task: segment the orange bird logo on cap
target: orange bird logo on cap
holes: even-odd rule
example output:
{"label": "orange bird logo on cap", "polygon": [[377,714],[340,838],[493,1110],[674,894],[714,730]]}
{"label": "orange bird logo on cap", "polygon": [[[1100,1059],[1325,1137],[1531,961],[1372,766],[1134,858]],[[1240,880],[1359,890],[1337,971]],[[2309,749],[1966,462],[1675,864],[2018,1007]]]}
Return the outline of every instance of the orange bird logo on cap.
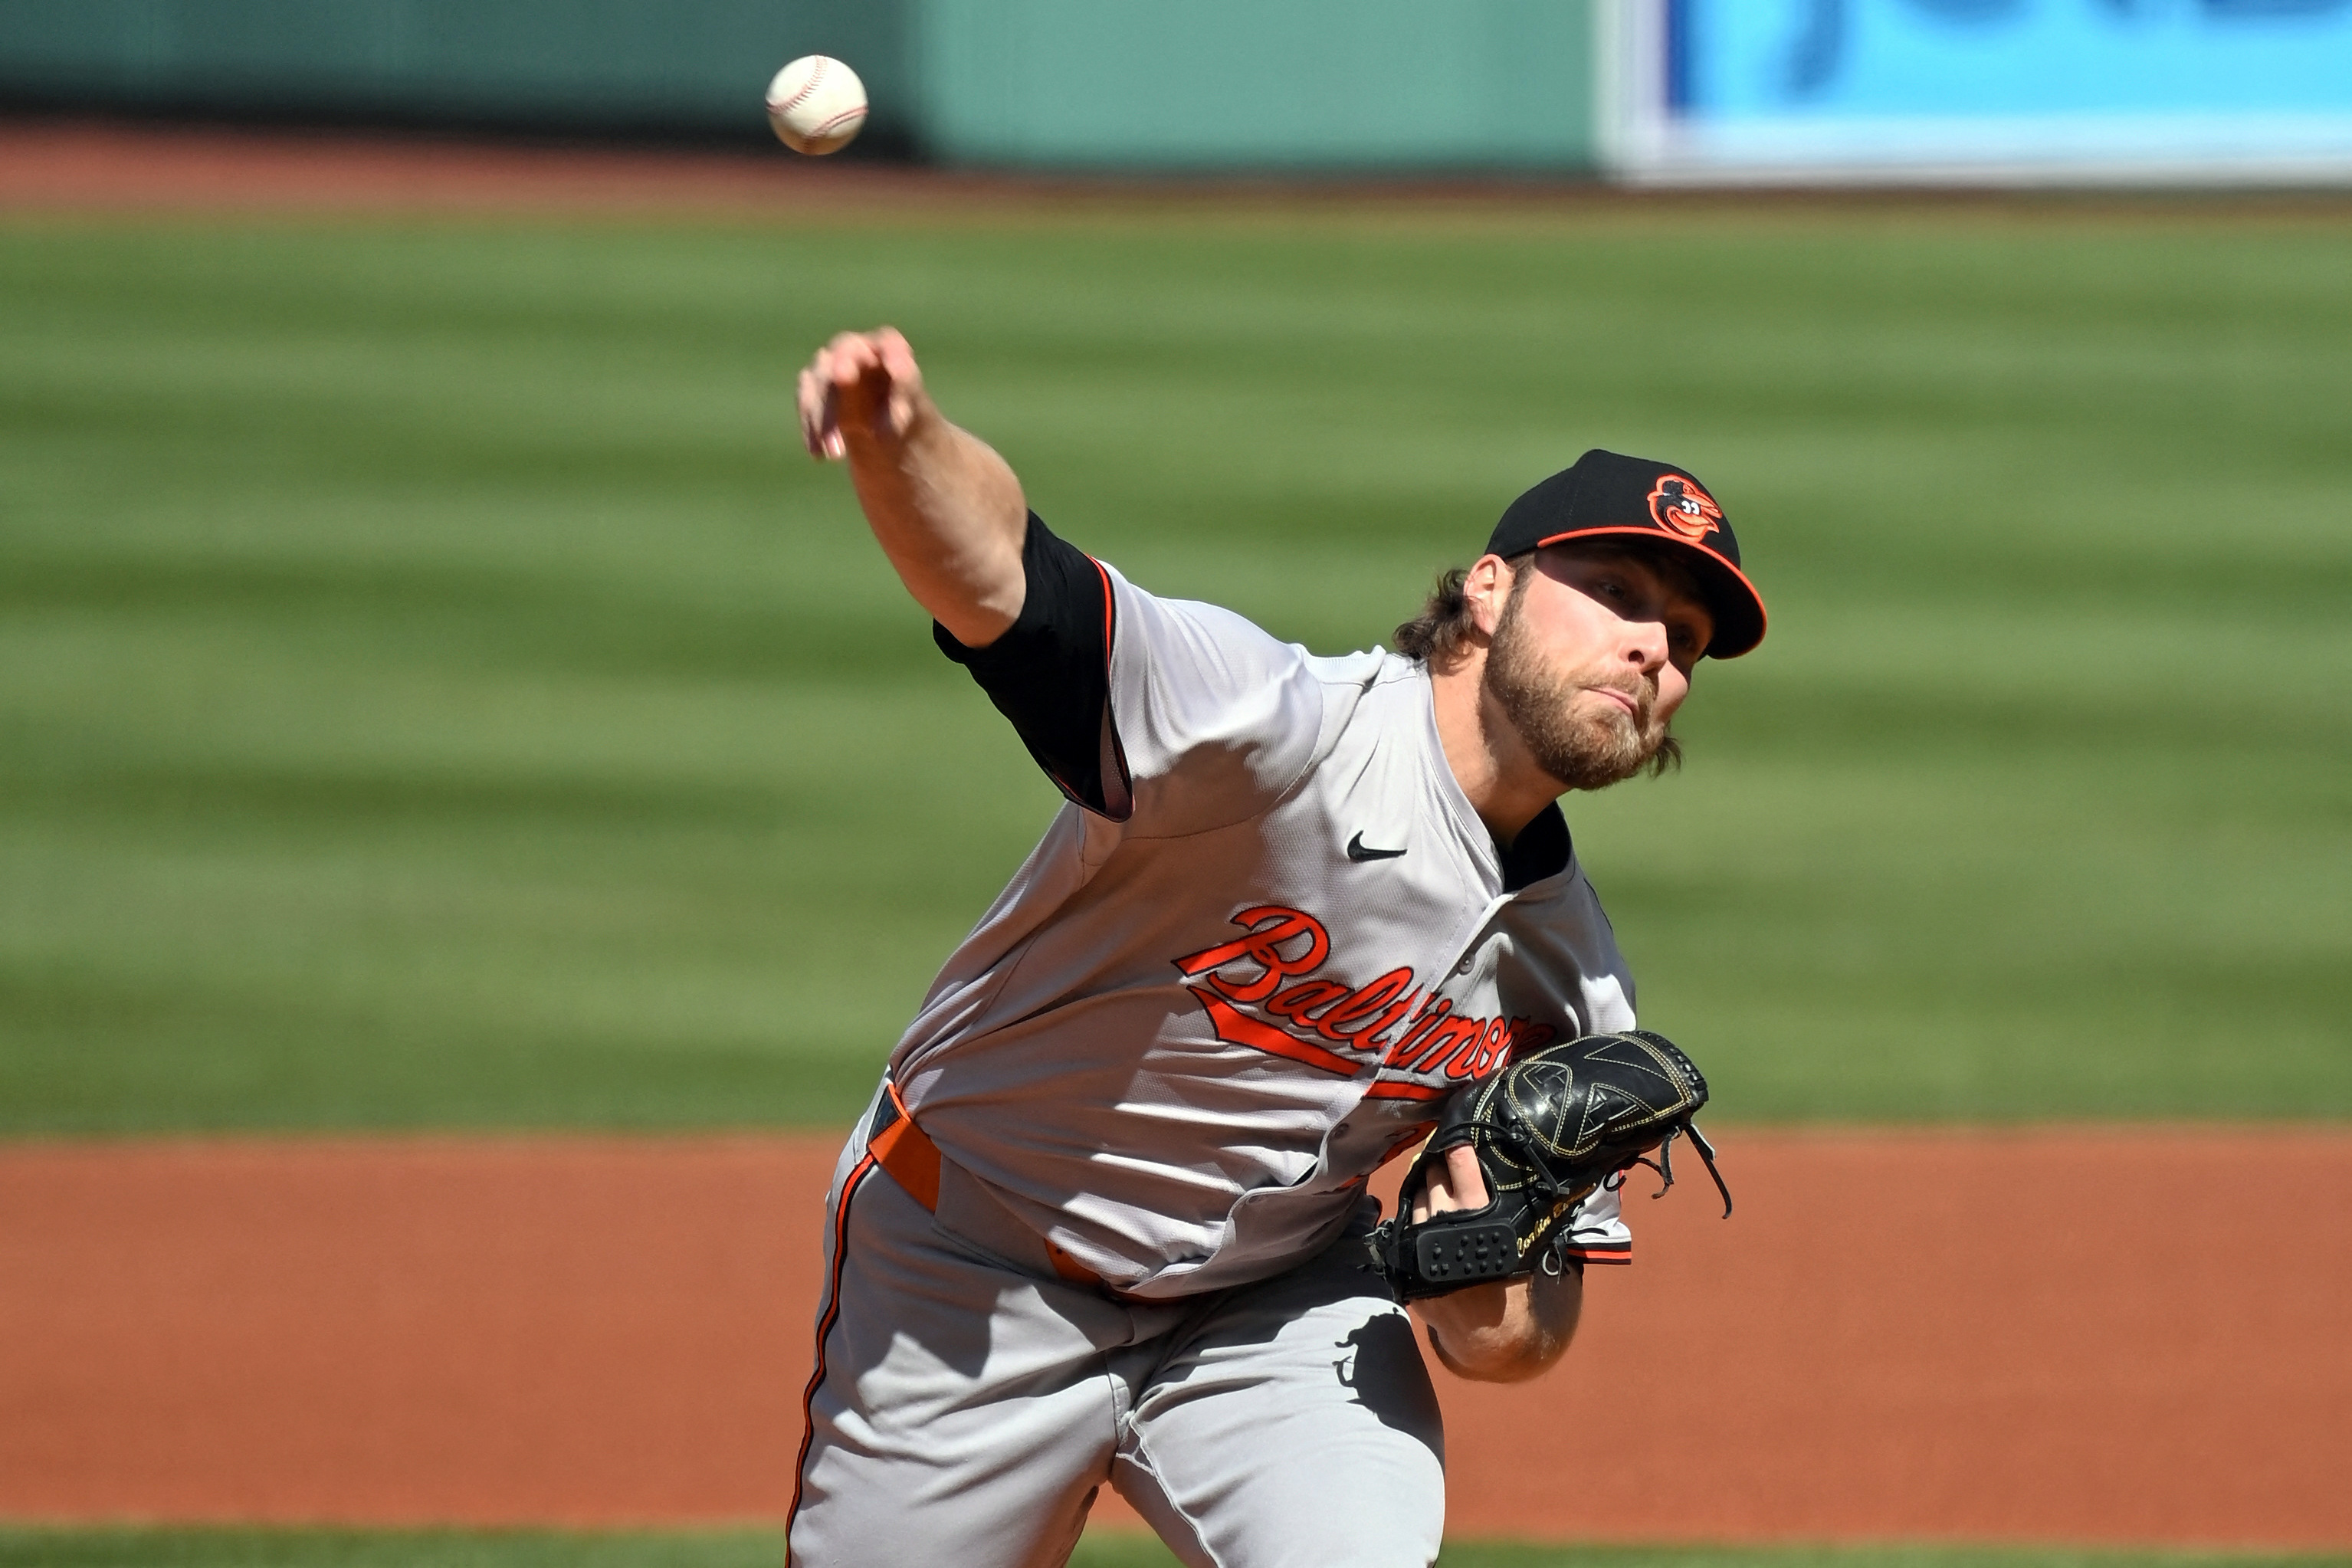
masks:
{"label": "orange bird logo on cap", "polygon": [[1663,476],[1648,498],[1654,519],[1664,528],[1695,543],[1720,527],[1724,516],[1717,505],[1695,481],[1671,474]]}

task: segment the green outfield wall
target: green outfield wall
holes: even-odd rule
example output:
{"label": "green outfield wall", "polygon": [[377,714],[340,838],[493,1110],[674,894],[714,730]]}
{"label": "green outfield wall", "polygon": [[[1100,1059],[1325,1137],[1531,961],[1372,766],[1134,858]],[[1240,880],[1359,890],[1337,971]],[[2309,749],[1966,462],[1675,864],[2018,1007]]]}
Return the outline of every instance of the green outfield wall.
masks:
{"label": "green outfield wall", "polygon": [[1195,0],[1182,6],[1137,0],[0,0],[0,103],[22,108],[370,121],[583,132],[763,136],[756,99],[769,71],[791,55],[823,51],[849,60],[866,80],[875,103],[872,144],[970,165],[1160,170],[1583,170],[1594,163],[1591,0]]}
{"label": "green outfield wall", "polygon": [[1594,163],[1590,5],[1534,0],[1202,0],[1178,6],[1141,0],[955,0],[928,5],[914,37],[929,135],[943,156],[971,163],[1121,167],[1581,169]]}
{"label": "green outfield wall", "polygon": [[855,61],[877,106],[874,127],[887,136],[913,130],[908,42],[911,5],[901,0],[0,0],[0,100],[27,107],[284,118],[331,118],[558,132],[766,136],[758,101],[769,74],[791,56],[819,51]]}

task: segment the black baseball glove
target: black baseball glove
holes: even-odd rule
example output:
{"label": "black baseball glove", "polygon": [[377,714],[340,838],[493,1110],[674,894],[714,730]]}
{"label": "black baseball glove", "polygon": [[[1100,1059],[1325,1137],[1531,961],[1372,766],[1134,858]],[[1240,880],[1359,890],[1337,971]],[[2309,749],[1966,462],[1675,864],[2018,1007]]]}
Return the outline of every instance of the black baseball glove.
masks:
{"label": "black baseball glove", "polygon": [[[1689,1136],[1731,1213],[1731,1198],[1715,1165],[1713,1150],[1691,1121],[1708,1097],[1705,1079],[1685,1053],[1658,1034],[1634,1031],[1586,1036],[1538,1050],[1456,1092],[1402,1187],[1399,1214],[1379,1225],[1369,1238],[1373,1262],[1400,1302],[1444,1294],[1468,1286],[1560,1269],[1567,1219],[1584,1198],[1603,1184],[1617,1184],[1636,1163],[1652,1167],[1672,1186],[1670,1143],[1678,1133]],[[1475,1151],[1490,1194],[1487,1204],[1410,1223],[1412,1201],[1448,1149],[1466,1144]]]}

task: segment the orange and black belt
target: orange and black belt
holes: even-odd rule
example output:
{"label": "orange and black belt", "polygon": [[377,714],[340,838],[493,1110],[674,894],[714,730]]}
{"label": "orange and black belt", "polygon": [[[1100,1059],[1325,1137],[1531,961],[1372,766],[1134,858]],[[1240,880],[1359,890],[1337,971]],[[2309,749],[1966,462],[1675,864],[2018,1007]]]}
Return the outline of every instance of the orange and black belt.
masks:
{"label": "orange and black belt", "polygon": [[[877,1164],[910,1196],[930,1213],[938,1211],[942,1166],[941,1152],[908,1114],[895,1083],[886,1081],[884,1098],[877,1105],[867,1132],[867,1151]],[[1098,1276],[1050,1240],[1040,1239],[1055,1274],[1063,1279],[1109,1290]]]}

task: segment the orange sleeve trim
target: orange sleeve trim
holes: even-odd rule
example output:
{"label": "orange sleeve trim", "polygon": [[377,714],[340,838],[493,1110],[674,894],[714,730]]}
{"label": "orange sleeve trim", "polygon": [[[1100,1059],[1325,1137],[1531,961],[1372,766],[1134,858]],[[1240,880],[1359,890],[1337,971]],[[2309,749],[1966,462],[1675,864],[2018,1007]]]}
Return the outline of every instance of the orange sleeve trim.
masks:
{"label": "orange sleeve trim", "polygon": [[1109,665],[1115,631],[1115,599],[1113,587],[1107,570],[1099,561],[1088,556],[1089,561],[1096,565],[1103,584],[1104,594],[1104,645],[1106,670]]}
{"label": "orange sleeve trim", "polygon": [[1562,1257],[1579,1259],[1588,1264],[1616,1265],[1629,1265],[1633,1260],[1630,1243],[1607,1244],[1603,1243],[1586,1247],[1569,1247],[1559,1249]]}
{"label": "orange sleeve trim", "polygon": [[[1116,625],[1115,589],[1108,570],[1099,561],[1088,555],[1087,560],[1096,566],[1104,590],[1104,626],[1103,658],[1105,684],[1104,701],[1114,762],[1118,771],[1118,786],[1130,816],[1133,808],[1133,781],[1118,734],[1114,700],[1112,666],[1115,650]],[[1099,781],[1107,806],[1110,799],[1108,780]]]}

